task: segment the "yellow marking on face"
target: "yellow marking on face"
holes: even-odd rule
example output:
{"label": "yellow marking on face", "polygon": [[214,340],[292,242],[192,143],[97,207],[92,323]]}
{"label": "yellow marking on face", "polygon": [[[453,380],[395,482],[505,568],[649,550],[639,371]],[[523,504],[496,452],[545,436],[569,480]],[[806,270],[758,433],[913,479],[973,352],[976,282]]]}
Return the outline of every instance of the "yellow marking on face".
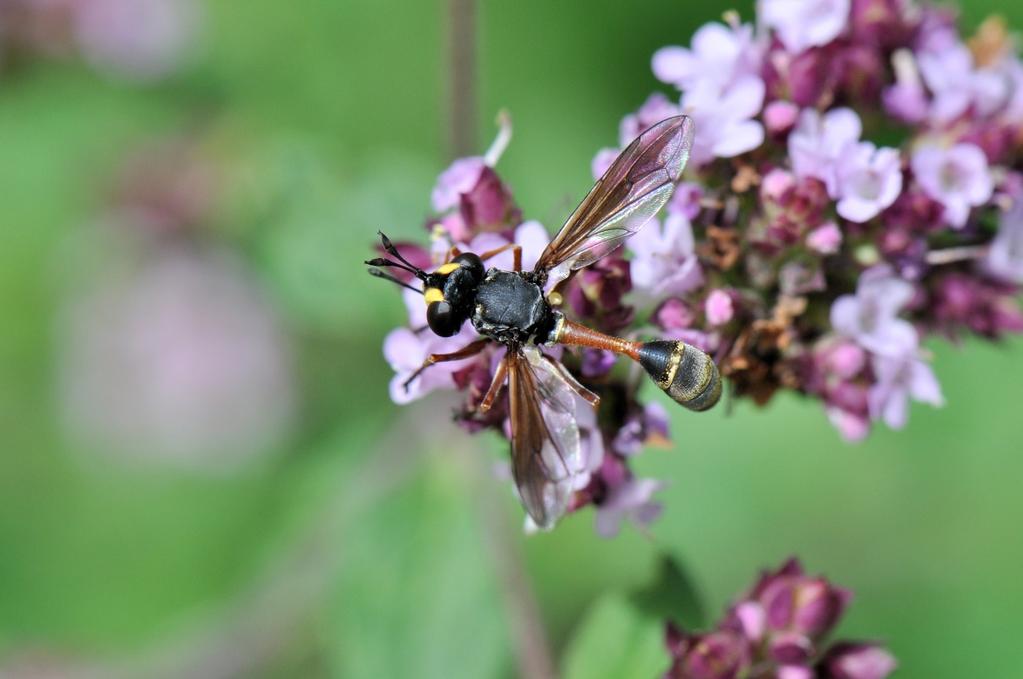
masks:
{"label": "yellow marking on face", "polygon": [[450,262],[440,266],[435,272],[442,275],[446,275],[451,273],[456,270],[462,265],[458,264],[460,263]]}
{"label": "yellow marking on face", "polygon": [[424,292],[425,303],[428,305],[434,302],[444,301],[443,292],[439,288],[429,287]]}
{"label": "yellow marking on face", "polygon": [[563,303],[563,298],[561,294],[557,292],[552,292],[548,295],[547,299],[550,304],[554,306],[561,306]]}

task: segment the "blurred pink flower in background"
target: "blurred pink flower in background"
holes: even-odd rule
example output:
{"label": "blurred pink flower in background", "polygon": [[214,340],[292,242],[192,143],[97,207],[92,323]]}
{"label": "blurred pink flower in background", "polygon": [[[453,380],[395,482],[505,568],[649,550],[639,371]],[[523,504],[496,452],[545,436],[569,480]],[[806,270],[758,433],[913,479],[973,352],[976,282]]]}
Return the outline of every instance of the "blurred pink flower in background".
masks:
{"label": "blurred pink flower in background", "polygon": [[288,433],[296,407],[288,342],[266,300],[237,261],[223,254],[183,251],[166,252],[125,276],[107,278],[73,295],[65,319],[60,350],[63,407],[71,431],[89,446],[147,459],[160,459],[211,469],[229,468],[273,449]]}
{"label": "blurred pink flower in background", "polygon": [[86,60],[99,70],[112,76],[143,80],[148,80],[168,75],[182,65],[190,55],[196,41],[201,18],[200,6],[196,0],[73,0],[74,14],[73,32],[77,44]]}
{"label": "blurred pink flower in background", "polygon": [[100,72],[113,78],[137,81],[150,81],[173,74],[192,56],[202,24],[202,0],[1,0],[0,5],[0,50],[28,57],[66,58],[78,55]]}

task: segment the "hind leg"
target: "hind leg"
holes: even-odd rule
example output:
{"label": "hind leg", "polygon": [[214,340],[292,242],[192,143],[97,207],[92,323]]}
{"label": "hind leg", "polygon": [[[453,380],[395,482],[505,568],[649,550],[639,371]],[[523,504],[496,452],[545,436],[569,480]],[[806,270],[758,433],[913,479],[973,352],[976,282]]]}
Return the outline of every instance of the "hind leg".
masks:
{"label": "hind leg", "polygon": [[478,354],[490,343],[489,339],[484,338],[473,342],[459,350],[448,354],[430,354],[419,368],[412,373],[408,379],[402,385],[407,392],[411,383],[424,371],[429,367],[437,363],[456,361],[474,356]]}

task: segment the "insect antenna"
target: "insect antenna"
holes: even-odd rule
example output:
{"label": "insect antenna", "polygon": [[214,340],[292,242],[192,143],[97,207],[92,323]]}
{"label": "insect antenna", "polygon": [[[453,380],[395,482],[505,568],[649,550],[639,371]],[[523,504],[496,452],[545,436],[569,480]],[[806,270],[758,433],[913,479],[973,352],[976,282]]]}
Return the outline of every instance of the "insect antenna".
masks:
{"label": "insect antenna", "polygon": [[380,260],[387,264],[377,264],[377,266],[384,265],[402,268],[411,273],[421,280],[426,281],[427,274],[421,269],[417,267],[404,258],[388,237],[381,232],[377,231],[380,236],[382,245],[386,252],[396,258],[403,266],[396,262],[392,262],[389,260]]}
{"label": "insect antenna", "polygon": [[395,277],[379,269],[370,267],[368,271],[370,275],[390,281],[402,287],[413,291],[423,295],[423,291],[408,284]]}

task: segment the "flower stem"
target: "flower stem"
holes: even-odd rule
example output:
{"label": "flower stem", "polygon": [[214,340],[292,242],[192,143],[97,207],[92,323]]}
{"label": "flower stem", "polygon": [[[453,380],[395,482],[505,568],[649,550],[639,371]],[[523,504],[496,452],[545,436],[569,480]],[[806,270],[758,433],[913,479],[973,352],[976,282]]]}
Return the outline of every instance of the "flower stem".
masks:
{"label": "flower stem", "polygon": [[963,261],[980,259],[986,255],[989,249],[987,245],[978,245],[976,246],[968,246],[956,247],[932,251],[927,254],[926,259],[927,263],[931,265],[936,266],[955,263]]}
{"label": "flower stem", "polygon": [[476,0],[448,0],[448,60],[449,75],[448,90],[449,136],[449,156],[456,157],[471,155],[475,145],[476,102],[475,97],[476,57]]}

